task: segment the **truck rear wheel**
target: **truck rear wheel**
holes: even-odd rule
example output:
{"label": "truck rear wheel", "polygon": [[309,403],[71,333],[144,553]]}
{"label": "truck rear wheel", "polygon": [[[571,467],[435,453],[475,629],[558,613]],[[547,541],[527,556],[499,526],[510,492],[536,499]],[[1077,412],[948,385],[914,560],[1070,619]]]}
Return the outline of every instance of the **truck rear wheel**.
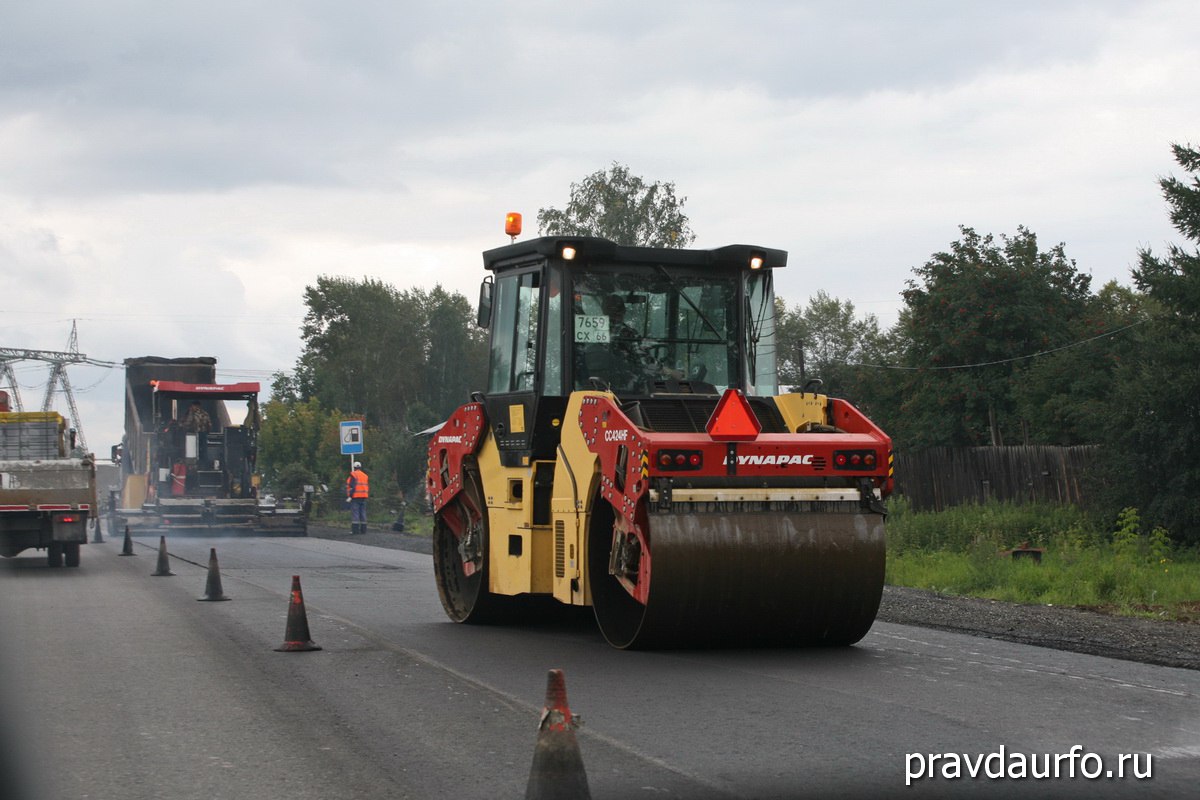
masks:
{"label": "truck rear wheel", "polygon": [[76,542],[64,544],[63,549],[66,567],[75,568],[79,567],[80,563],[80,543]]}
{"label": "truck rear wheel", "polygon": [[47,563],[49,568],[60,568],[63,564],[64,548],[62,542],[51,542],[47,548]]}

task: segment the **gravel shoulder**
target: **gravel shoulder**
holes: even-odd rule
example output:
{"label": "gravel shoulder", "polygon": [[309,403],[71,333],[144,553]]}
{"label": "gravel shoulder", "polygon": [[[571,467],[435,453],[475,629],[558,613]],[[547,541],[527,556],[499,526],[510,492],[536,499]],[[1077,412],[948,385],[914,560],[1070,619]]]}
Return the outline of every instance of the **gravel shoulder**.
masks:
{"label": "gravel shoulder", "polygon": [[1200,624],[1142,618],[1115,616],[1078,608],[1017,604],[973,598],[943,595],[930,591],[886,585],[878,617],[881,621],[925,627],[1057,649],[1172,667],[1200,669]]}
{"label": "gravel shoulder", "polygon": [[[881,621],[936,629],[1094,655],[1178,668],[1200,669],[1200,624],[1141,618],[1119,617],[1083,609],[1021,604],[945,595],[930,591],[886,585],[878,617]],[[345,539],[372,546],[431,553],[431,543],[428,537],[390,531],[382,526],[371,526],[366,534],[351,537],[348,530],[309,523],[311,537]]]}

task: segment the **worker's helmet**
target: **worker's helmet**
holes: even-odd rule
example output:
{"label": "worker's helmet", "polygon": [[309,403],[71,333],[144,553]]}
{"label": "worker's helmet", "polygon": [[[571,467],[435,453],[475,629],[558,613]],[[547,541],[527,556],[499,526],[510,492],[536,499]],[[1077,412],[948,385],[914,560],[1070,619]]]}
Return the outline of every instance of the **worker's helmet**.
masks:
{"label": "worker's helmet", "polygon": [[353,467],[354,465],[354,469],[360,469],[362,466],[361,462],[355,461]]}

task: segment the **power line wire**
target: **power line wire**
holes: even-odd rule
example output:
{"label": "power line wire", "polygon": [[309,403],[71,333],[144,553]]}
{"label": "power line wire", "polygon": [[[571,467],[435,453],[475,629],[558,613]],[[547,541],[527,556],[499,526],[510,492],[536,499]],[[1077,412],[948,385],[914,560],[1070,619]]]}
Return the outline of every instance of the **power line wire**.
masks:
{"label": "power line wire", "polygon": [[1134,327],[1143,324],[1149,320],[1140,320],[1128,325],[1089,338],[1051,349],[1034,353],[1000,360],[970,364],[937,366],[905,366],[859,363],[841,361],[844,365],[879,369],[906,371],[938,371],[976,368],[1003,364],[1036,358],[1081,346],[1105,338],[1112,336]]}

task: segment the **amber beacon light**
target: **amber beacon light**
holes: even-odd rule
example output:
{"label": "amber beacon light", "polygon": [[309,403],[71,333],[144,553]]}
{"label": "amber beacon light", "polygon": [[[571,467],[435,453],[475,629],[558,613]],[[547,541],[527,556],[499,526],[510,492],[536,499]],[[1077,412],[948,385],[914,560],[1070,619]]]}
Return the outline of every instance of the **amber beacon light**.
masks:
{"label": "amber beacon light", "polygon": [[515,242],[515,238],[521,234],[522,230],[522,214],[515,212],[508,212],[505,218],[505,234],[510,236]]}

